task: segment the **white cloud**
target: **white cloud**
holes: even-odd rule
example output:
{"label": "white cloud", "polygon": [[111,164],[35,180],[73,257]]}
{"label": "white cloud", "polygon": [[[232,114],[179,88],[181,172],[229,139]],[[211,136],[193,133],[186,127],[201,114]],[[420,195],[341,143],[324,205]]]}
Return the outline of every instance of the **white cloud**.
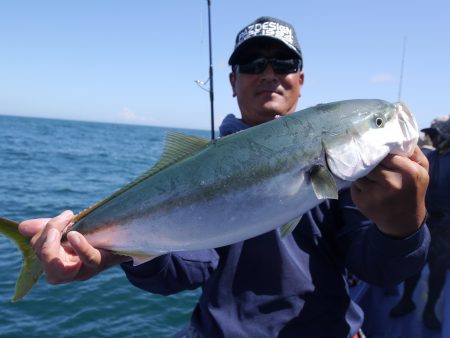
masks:
{"label": "white cloud", "polygon": [[389,73],[380,73],[374,75],[370,78],[370,82],[373,83],[381,83],[392,82],[396,81],[396,77]]}
{"label": "white cloud", "polygon": [[124,107],[121,111],[117,113],[117,118],[118,118],[120,122],[124,123],[139,124],[155,124],[156,120],[148,116],[143,116],[135,112],[130,110],[128,107]]}

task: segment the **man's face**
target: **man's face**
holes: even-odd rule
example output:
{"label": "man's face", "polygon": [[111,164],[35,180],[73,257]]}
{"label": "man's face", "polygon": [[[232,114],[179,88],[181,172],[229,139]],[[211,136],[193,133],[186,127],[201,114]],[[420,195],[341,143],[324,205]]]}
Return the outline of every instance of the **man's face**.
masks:
{"label": "man's face", "polygon": [[[243,121],[252,126],[260,124],[271,120],[278,116],[283,116],[295,111],[303,82],[304,76],[303,72],[298,72],[287,74],[276,74],[269,63],[262,73],[258,74],[244,74],[239,72],[239,70],[234,70],[230,75],[230,82],[232,87],[233,93],[237,98]],[[261,57],[286,59],[291,55],[287,47],[281,45],[276,43],[267,43],[263,44],[255,44],[246,48],[242,55],[242,59],[251,61]]]}

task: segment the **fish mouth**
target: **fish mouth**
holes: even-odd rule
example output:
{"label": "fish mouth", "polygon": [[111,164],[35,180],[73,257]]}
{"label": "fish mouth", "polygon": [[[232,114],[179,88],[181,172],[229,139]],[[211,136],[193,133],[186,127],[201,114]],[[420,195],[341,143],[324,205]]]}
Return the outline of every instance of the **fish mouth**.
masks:
{"label": "fish mouth", "polygon": [[396,111],[398,115],[398,119],[400,126],[402,132],[404,137],[404,141],[402,146],[400,146],[398,150],[393,150],[392,153],[410,156],[413,152],[415,147],[417,144],[419,136],[418,126],[415,118],[410,109],[402,102],[395,103]]}

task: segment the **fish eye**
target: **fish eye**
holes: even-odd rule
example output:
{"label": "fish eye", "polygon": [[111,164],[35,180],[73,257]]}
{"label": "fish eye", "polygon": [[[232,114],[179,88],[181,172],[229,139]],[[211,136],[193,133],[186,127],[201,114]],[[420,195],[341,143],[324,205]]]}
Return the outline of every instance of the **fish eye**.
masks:
{"label": "fish eye", "polygon": [[375,123],[376,127],[381,128],[384,126],[384,121],[383,117],[379,116],[378,115],[375,119]]}

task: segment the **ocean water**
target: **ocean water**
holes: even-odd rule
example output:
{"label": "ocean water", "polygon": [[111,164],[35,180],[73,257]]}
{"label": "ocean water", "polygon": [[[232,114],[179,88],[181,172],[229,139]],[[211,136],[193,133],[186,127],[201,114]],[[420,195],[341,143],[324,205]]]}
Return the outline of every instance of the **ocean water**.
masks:
{"label": "ocean water", "polygon": [[[4,116],[0,116],[0,215],[17,221],[32,218],[53,216],[67,209],[77,212],[104,198],[150,168],[161,156],[166,128],[83,122]],[[14,244],[0,235],[0,337],[170,337],[188,322],[192,309],[199,295],[199,290],[188,291],[167,297],[152,294],[133,287],[119,267],[112,268],[87,281],[55,286],[49,285],[43,277],[25,298],[14,304],[10,302],[21,263],[21,257]],[[177,130],[183,132],[209,138],[209,131]]]}

